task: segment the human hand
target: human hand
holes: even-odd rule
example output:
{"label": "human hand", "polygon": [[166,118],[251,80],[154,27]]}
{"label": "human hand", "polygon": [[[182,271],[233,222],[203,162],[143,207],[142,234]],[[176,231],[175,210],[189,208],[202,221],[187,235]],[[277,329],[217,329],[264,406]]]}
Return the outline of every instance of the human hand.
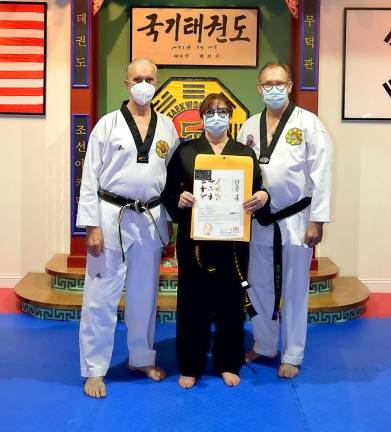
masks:
{"label": "human hand", "polygon": [[257,210],[261,209],[267,203],[269,196],[267,192],[263,191],[256,191],[250,199],[246,200],[243,204],[244,211],[248,214],[254,213]]}
{"label": "human hand", "polygon": [[103,238],[103,233],[100,227],[96,226],[87,226],[86,229],[87,252],[91,255],[98,258],[100,254],[103,253],[103,247],[104,243]]}
{"label": "human hand", "polygon": [[195,203],[195,197],[189,192],[186,191],[182,192],[179,198],[178,207],[182,209],[186,207],[193,207]]}
{"label": "human hand", "polygon": [[323,222],[311,222],[311,220],[308,224],[307,229],[305,234],[304,243],[308,245],[309,247],[313,247],[317,245],[322,240],[323,232]]}

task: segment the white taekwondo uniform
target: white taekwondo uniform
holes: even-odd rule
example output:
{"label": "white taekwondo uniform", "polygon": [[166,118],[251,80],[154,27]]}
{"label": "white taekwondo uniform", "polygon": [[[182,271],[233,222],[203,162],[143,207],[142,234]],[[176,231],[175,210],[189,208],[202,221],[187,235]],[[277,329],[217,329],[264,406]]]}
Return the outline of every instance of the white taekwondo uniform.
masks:
{"label": "white taekwondo uniform", "polygon": [[[262,172],[263,184],[271,196],[270,211],[274,213],[307,197],[313,197],[310,206],[300,212],[278,222],[281,231],[282,245],[282,294],[283,302],[281,313],[282,363],[297,365],[302,364],[306,339],[309,283],[309,273],[312,254],[312,249],[303,243],[309,221],[328,222],[330,197],[332,148],[330,139],[324,127],[316,115],[290,103],[281,120],[269,145],[266,142],[266,125],[265,112],[254,115],[243,124],[237,139],[253,148],[258,158]],[[278,351],[279,320],[272,320],[274,301],[273,245],[273,225],[262,226],[254,219],[252,223],[252,234],[248,280],[251,287],[248,292],[253,305],[258,313],[252,320],[255,343],[254,351],[265,356],[274,357]]]}
{"label": "white taekwondo uniform", "polygon": [[[119,218],[120,207],[98,198],[97,192],[99,188],[122,197],[145,202],[162,194],[166,180],[166,166],[179,141],[174,125],[168,117],[153,111],[147,135],[144,144],[125,101],[121,108],[102,117],[91,132],[84,163],[77,220],[77,226],[100,226],[103,232],[104,252],[97,258],[88,253],[80,331],[80,345],[81,375],[87,377],[105,376],[111,359],[117,315],[117,308],[123,288],[126,287],[125,319],[128,329],[129,364],[137,367],[155,364],[155,352],[153,348],[155,326],[156,304],[162,242],[149,215],[145,212],[140,214],[128,209],[124,211],[121,221],[122,244],[125,257],[123,261],[119,236]],[[168,240],[166,215],[163,206],[159,205],[150,210],[165,244]]]}

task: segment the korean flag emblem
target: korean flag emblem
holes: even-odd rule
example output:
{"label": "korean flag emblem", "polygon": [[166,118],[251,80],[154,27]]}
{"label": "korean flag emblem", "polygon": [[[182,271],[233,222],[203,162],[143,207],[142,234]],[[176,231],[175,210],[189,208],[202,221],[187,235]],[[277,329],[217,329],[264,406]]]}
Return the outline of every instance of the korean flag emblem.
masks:
{"label": "korean flag emblem", "polygon": [[291,128],[287,133],[285,137],[287,143],[288,143],[291,145],[299,145],[302,143],[303,139],[303,133],[301,129],[295,128]]}
{"label": "korean flag emblem", "polygon": [[167,158],[169,151],[169,144],[165,141],[161,140],[156,143],[156,152],[160,158],[164,159]]}

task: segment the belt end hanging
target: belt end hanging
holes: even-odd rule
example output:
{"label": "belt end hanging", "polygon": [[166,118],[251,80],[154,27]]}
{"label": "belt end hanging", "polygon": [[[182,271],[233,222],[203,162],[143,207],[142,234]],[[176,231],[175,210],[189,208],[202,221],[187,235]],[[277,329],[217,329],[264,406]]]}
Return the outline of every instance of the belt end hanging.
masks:
{"label": "belt end hanging", "polygon": [[251,303],[252,302],[247,303],[246,301],[245,308],[245,309],[248,314],[251,320],[253,318],[257,315],[257,313],[255,309]]}
{"label": "belt end hanging", "polygon": [[251,320],[253,318],[257,315],[257,312],[252,304],[247,292],[247,291],[250,287],[249,283],[245,280],[244,279],[241,283],[242,288],[245,290],[245,309],[248,314]]}

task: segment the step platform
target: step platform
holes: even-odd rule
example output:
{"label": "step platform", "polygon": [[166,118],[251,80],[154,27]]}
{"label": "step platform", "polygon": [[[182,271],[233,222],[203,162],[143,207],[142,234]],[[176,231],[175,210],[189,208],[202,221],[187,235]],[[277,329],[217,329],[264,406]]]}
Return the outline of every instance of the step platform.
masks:
{"label": "step platform", "polygon": [[[69,320],[80,320],[85,268],[68,268],[66,262],[67,254],[57,254],[46,265],[46,273],[29,273],[15,286],[15,291],[19,298],[23,312],[42,319]],[[319,262],[318,270],[310,272],[310,282],[309,311],[308,319],[310,323],[328,323],[343,322],[360,316],[365,310],[365,304],[369,296],[369,290],[356,277],[338,277],[338,267],[328,258],[318,258]],[[157,322],[176,322],[176,303],[177,275],[176,271],[162,267],[161,271],[157,307]],[[123,321],[124,315],[124,296],[122,296],[118,309],[118,318]]]}

